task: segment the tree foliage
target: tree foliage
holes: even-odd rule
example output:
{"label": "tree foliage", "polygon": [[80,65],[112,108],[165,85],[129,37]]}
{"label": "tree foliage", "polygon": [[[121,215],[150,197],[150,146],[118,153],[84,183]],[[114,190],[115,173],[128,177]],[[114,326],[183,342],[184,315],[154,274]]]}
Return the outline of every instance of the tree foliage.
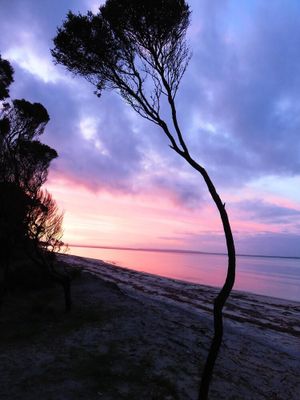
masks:
{"label": "tree foliage", "polygon": [[0,101],[3,100],[9,96],[9,91],[8,89],[10,85],[13,81],[13,69],[10,64],[7,60],[2,59],[1,54],[0,57]]}
{"label": "tree foliage", "polygon": [[52,53],[57,62],[63,64],[72,72],[83,76],[91,82],[96,88],[96,94],[100,96],[103,89],[117,89],[123,98],[143,117],[159,125],[164,123],[160,115],[160,97],[165,95],[167,98],[174,99],[181,79],[189,61],[189,52],[185,42],[185,33],[189,23],[190,9],[183,0],[156,0],[152,2],[146,2],[135,0],[126,0],[121,2],[116,0],[108,0],[104,6],[100,7],[99,13],[95,15],[90,12],[86,15],[75,15],[69,11],[67,18],[54,41],[55,46]]}
{"label": "tree foliage", "polygon": [[10,182],[20,187],[28,194],[34,195],[45,182],[47,178],[48,169],[51,161],[58,156],[55,150],[39,141],[38,137],[43,133],[49,118],[47,111],[41,104],[35,103],[31,103],[25,100],[15,100],[10,103],[5,103],[0,114],[0,144],[1,148],[0,157],[0,180],[4,182]]}
{"label": "tree foliage", "polygon": [[2,222],[6,228],[3,233],[12,243],[17,241],[24,244],[28,241],[30,234],[30,219],[33,214],[33,210],[41,208],[39,204],[41,197],[40,193],[41,187],[46,180],[50,163],[57,155],[55,150],[37,140],[37,137],[42,134],[49,119],[46,109],[40,104],[35,103],[33,104],[23,100],[15,100],[9,103],[4,103],[0,115],[0,166],[1,210]]}
{"label": "tree foliage", "polygon": [[[190,18],[190,10],[186,0],[108,0],[95,15],[90,11],[86,15],[69,13],[54,39],[54,47],[52,54],[57,63],[63,64],[73,74],[82,76],[94,85],[96,93],[99,97],[104,89],[115,89],[122,97],[137,113],[161,127],[168,138],[172,149],[185,159],[187,163],[201,175],[219,212],[225,235],[228,253],[228,266],[226,280],[214,303],[214,335],[204,369],[198,397],[202,400],[207,398],[212,372],[222,340],[223,330],[222,310],[233,286],[235,278],[235,245],[226,209],[206,169],[191,156],[178,121],[175,99],[181,79],[190,59],[190,53],[185,41],[185,37]],[[169,104],[170,124],[163,116],[166,111],[161,109],[164,103]]]}
{"label": "tree foliage", "polygon": [[54,252],[59,251],[64,244],[62,241],[63,232],[62,227],[63,215],[59,210],[55,201],[47,190],[39,190],[27,215],[28,221],[27,227],[29,240],[34,242],[40,248],[49,252]]}
{"label": "tree foliage", "polygon": [[[1,243],[0,258],[0,272],[2,272],[2,297],[4,291],[5,281],[14,260],[18,256],[31,258],[57,280],[61,279],[62,283],[67,286],[67,280],[54,271],[52,261],[50,262],[49,254],[60,250],[63,245],[62,239],[62,225],[63,215],[59,211],[55,201],[49,193],[41,188],[47,178],[50,162],[57,157],[57,152],[52,148],[40,142],[39,138],[43,133],[49,120],[49,116],[46,109],[40,103],[31,103],[23,99],[3,102],[0,108],[0,239]],[[1,87],[6,88],[5,96],[8,96],[8,84],[13,81],[12,78],[1,81]],[[13,71],[8,62],[1,59],[5,71]],[[66,299],[66,304],[70,305],[70,299]]]}

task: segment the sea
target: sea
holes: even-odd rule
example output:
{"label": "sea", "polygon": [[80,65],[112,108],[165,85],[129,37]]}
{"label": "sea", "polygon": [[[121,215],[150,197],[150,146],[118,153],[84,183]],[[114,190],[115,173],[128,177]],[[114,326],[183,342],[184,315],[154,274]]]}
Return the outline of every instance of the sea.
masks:
{"label": "sea", "polygon": [[[98,259],[115,265],[170,278],[217,287],[221,287],[226,277],[227,265],[227,256],[223,254],[212,254],[186,251],[112,248],[70,246],[69,254]],[[234,289],[294,301],[300,301],[300,258],[237,255],[236,279]]]}

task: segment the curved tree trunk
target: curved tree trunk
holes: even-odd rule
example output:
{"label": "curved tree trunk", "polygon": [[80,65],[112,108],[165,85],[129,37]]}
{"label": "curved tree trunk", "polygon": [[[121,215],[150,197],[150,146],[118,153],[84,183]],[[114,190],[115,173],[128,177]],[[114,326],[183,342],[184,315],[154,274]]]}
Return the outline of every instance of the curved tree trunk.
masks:
{"label": "curved tree trunk", "polygon": [[225,236],[228,255],[228,264],[226,280],[222,288],[214,302],[214,334],[206,361],[203,371],[199,391],[199,400],[206,400],[208,396],[209,387],[213,372],[213,370],[221,344],[223,335],[223,323],[222,310],[226,301],[229,296],[235,280],[235,274],[236,262],[234,241],[227,213],[225,207],[225,203],[222,203],[221,199],[216,190],[210,178],[205,169],[196,162],[188,155],[184,155],[184,157],[189,164],[201,174],[207,186],[212,198],[218,209],[221,218]]}
{"label": "curved tree trunk", "polygon": [[235,274],[236,262],[234,241],[228,216],[226,211],[225,206],[217,192],[215,187],[206,170],[193,159],[190,155],[178,124],[175,105],[169,87],[163,78],[164,85],[168,94],[168,99],[172,112],[172,118],[174,126],[181,148],[177,144],[167,125],[164,121],[160,120],[160,125],[171,142],[170,147],[189,163],[194,169],[200,173],[204,180],[211,196],[219,212],[221,219],[226,240],[228,259],[228,264],[226,280],[222,288],[214,302],[214,334],[206,361],[202,374],[199,391],[199,396],[198,400],[207,400],[208,396],[209,387],[212,377],[214,367],[222,341],[223,333],[223,320],[222,311],[226,301],[229,296],[235,280]]}

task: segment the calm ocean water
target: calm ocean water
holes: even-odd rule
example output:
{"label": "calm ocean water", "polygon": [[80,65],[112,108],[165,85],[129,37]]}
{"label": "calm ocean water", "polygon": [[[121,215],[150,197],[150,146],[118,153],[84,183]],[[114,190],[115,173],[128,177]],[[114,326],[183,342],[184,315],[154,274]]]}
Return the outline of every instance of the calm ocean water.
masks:
{"label": "calm ocean water", "polygon": [[[226,273],[227,263],[227,257],[224,255],[190,253],[132,250],[79,247],[70,247],[70,254],[99,259],[121,266],[136,270],[196,283],[220,287],[224,281]],[[237,256],[237,275],[234,289],[290,300],[300,301],[300,259],[251,256]]]}

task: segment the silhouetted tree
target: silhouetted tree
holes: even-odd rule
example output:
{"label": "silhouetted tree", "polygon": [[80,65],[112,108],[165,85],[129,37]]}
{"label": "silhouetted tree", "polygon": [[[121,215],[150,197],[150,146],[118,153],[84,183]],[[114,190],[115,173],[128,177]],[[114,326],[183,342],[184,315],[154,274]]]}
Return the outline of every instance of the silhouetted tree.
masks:
{"label": "silhouetted tree", "polygon": [[45,108],[40,103],[31,103],[25,100],[15,100],[10,103],[4,103],[0,115],[0,144],[1,148],[0,159],[0,177],[1,181],[13,183],[20,187],[28,194],[34,194],[45,183],[50,163],[57,155],[56,151],[50,147],[42,143],[37,139],[44,131],[45,127],[49,120],[49,116]]}
{"label": "silhouetted tree", "polygon": [[28,210],[26,224],[28,238],[27,242],[28,254],[37,264],[46,269],[51,278],[63,286],[65,298],[65,307],[68,312],[71,308],[71,297],[70,278],[67,274],[57,270],[54,265],[55,261],[55,254],[62,249],[66,247],[64,243],[61,239],[63,234],[62,228],[63,214],[59,210],[55,201],[47,190],[39,190],[33,200]]}
{"label": "silhouetted tree", "polygon": [[[95,92],[99,97],[104,89],[116,89],[123,99],[139,114],[159,126],[169,139],[171,148],[182,157],[196,170],[200,173],[219,212],[225,233],[228,255],[228,265],[226,282],[214,302],[214,335],[202,376],[199,394],[201,400],[206,399],[214,365],[221,344],[223,332],[222,310],[233,286],[235,278],[235,250],[233,237],[225,205],[218,194],[212,181],[205,169],[190,154],[179,125],[175,103],[175,97],[182,77],[190,60],[190,53],[185,41],[185,34],[189,24],[190,10],[185,0],[107,0],[96,15],[89,11],[86,15],[68,13],[67,17],[54,40],[55,47],[51,52],[57,63],[62,64],[73,73],[84,77],[96,87]],[[160,111],[165,98],[168,103],[172,122],[168,124]]]}
{"label": "silhouetted tree", "polygon": [[13,81],[13,69],[8,61],[2,59],[1,54],[0,57],[0,101],[8,97],[9,96],[9,92],[8,88]]}
{"label": "silhouetted tree", "polygon": [[29,239],[35,242],[38,247],[45,249],[49,252],[54,252],[59,251],[64,244],[61,239],[63,234],[62,229],[63,214],[59,212],[59,210],[55,201],[47,190],[39,190],[30,208],[27,216],[28,220],[28,227],[27,225]]}
{"label": "silhouetted tree", "polygon": [[[54,267],[54,259],[53,254],[63,246],[62,237],[62,216],[59,212],[55,202],[49,193],[41,190],[41,186],[46,182],[50,162],[57,157],[56,151],[50,147],[40,142],[37,138],[42,134],[49,119],[47,111],[41,104],[33,103],[23,100],[15,100],[8,102],[2,103],[0,110],[0,227],[1,231],[0,236],[1,244],[0,257],[2,277],[2,298],[5,290],[5,284],[13,256],[20,252],[24,252],[37,263],[46,270],[51,277],[63,285],[65,293],[66,308],[69,309],[71,305],[70,292],[70,284],[67,275],[57,272]],[[7,82],[12,82],[12,78],[1,83],[8,95]],[[1,59],[7,71],[12,71],[6,61]]]}

